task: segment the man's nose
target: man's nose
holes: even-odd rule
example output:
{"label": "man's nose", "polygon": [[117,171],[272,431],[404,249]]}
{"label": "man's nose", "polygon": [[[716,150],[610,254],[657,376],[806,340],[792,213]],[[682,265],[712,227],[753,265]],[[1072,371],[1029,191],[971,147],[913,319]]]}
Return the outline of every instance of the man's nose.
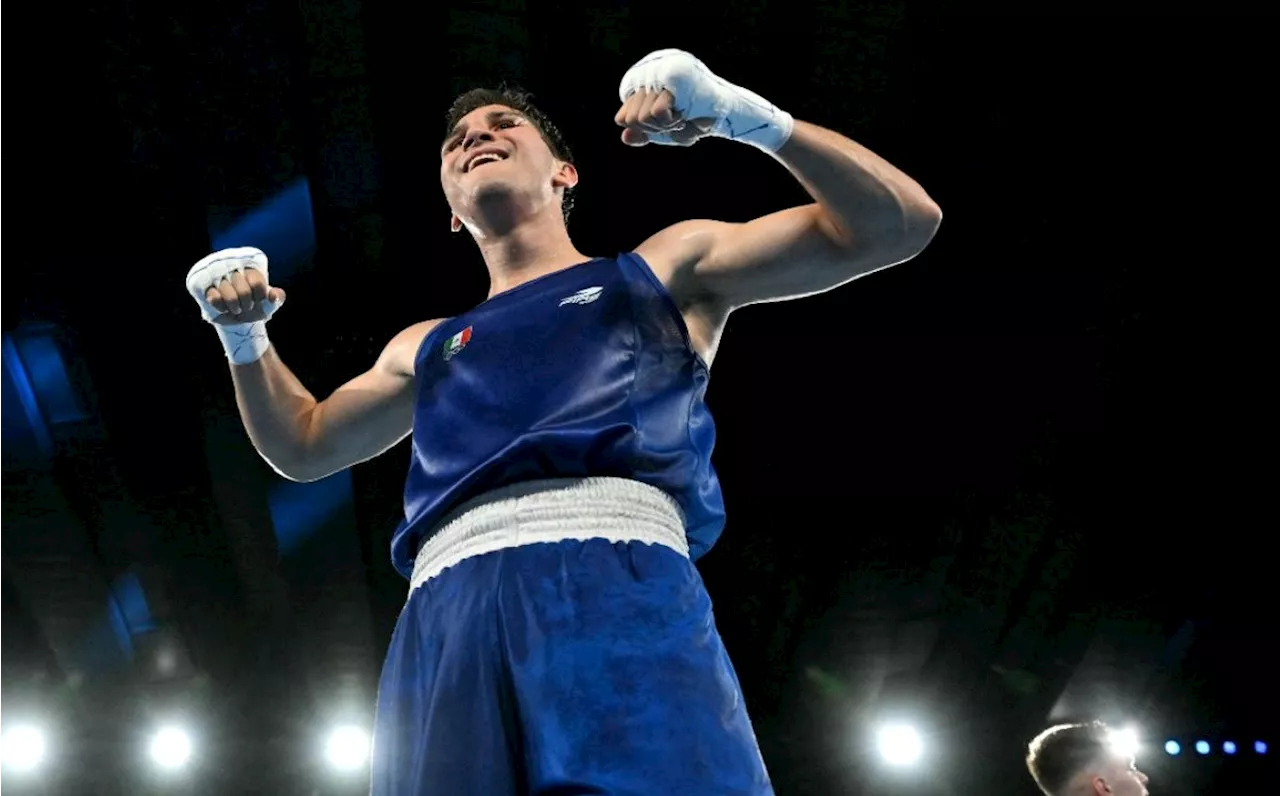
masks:
{"label": "man's nose", "polygon": [[463,141],[463,148],[468,149],[477,144],[490,142],[494,140],[492,133],[488,130],[483,128],[476,128],[468,131]]}

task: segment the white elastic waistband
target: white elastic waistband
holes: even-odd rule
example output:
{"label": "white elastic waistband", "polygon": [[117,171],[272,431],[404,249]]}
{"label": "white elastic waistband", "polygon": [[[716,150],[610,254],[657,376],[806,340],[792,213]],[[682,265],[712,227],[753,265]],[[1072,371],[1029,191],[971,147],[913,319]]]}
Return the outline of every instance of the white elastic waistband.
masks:
{"label": "white elastic waistband", "polygon": [[689,557],[682,513],[674,499],[657,488],[628,479],[600,477],[594,478],[529,481],[492,491],[464,503],[445,516],[417,554],[409,593],[447,568],[468,558],[503,549],[536,543],[603,538],[611,542],[634,541],[662,545]]}

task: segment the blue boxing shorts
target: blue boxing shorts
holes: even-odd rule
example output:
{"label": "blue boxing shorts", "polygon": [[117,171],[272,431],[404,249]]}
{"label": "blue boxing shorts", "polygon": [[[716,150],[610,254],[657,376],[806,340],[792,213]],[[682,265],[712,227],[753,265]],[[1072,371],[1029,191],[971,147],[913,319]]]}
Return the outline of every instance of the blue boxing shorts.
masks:
{"label": "blue boxing shorts", "polygon": [[679,508],[663,491],[626,479],[593,478],[531,482],[488,493],[452,512],[418,553],[409,598],[398,620],[380,680],[372,753],[372,796],[567,796],[571,794],[753,796],[773,793],[743,702],[740,686],[714,624],[709,597],[687,551]]}

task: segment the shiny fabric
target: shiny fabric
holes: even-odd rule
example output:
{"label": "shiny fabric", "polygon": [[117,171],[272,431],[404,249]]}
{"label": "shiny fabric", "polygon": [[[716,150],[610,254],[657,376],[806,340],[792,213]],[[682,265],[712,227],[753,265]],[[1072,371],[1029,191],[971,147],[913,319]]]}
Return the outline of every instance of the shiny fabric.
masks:
{"label": "shiny fabric", "polygon": [[773,793],[744,706],[738,682],[715,628],[710,602],[695,566],[679,553],[660,545],[592,539],[525,545],[464,559],[414,590],[396,626],[380,684],[372,763],[372,796],[570,796],[577,793],[622,796],[766,796]]}
{"label": "shiny fabric", "polygon": [[684,323],[669,295],[641,257],[629,253],[594,260],[535,279],[487,300],[469,312],[440,324],[424,341],[416,359],[417,402],[404,504],[405,516],[392,541],[392,560],[399,573],[410,578],[417,549],[449,509],[476,495],[513,483],[535,479],[604,476],[625,477],[655,486],[675,498],[684,513],[691,556],[695,560],[711,548],[723,528],[724,508],[719,482],[710,460],[716,431],[704,401],[709,370],[690,347]]}

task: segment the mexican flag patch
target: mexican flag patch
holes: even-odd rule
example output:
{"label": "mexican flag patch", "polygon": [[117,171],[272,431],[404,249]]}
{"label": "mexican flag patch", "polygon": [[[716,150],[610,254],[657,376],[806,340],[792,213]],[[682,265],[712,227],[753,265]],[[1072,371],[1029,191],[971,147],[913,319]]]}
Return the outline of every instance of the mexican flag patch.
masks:
{"label": "mexican flag patch", "polygon": [[448,361],[450,359],[464,348],[470,340],[472,335],[472,327],[468,326],[445,342],[442,351],[444,360]]}

